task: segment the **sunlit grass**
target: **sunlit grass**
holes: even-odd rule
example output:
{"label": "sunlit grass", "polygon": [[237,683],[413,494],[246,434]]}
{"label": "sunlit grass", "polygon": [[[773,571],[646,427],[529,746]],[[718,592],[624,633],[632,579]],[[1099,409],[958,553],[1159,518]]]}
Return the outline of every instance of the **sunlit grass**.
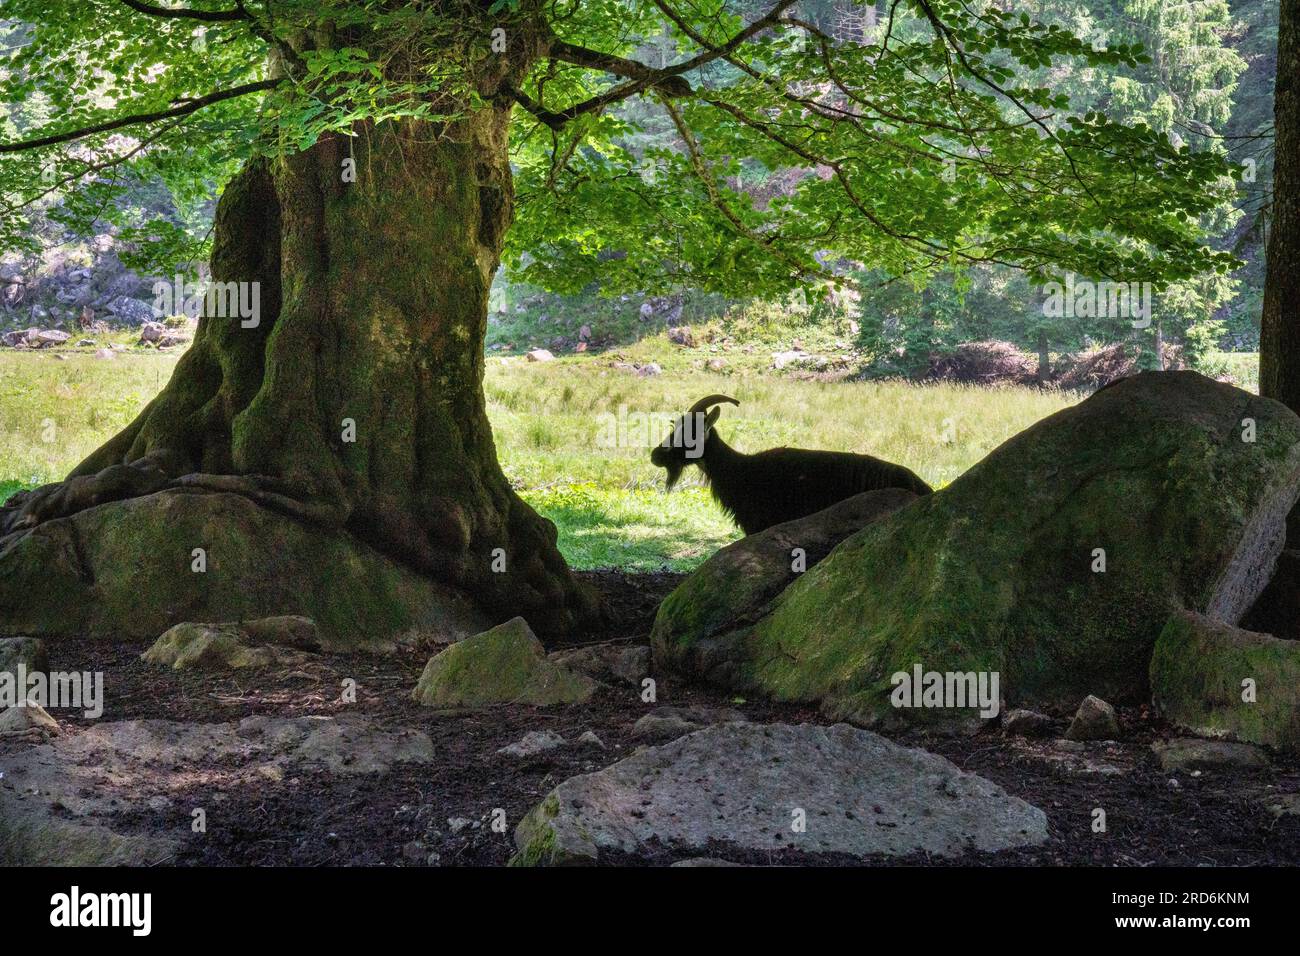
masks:
{"label": "sunlit grass", "polygon": [[[937,487],[948,483],[1013,434],[1078,400],[1075,394],[1015,388],[993,389],[886,382],[826,383],[793,380],[762,371],[763,360],[733,362],[724,375],[702,371],[700,354],[650,341],[629,351],[625,358],[662,363],[664,374],[645,378],[611,367],[610,357],[583,356],[536,364],[517,359],[490,358],[485,388],[502,467],[521,496],[558,524],[560,548],[574,567],[691,568],[738,534],[690,469],[676,491],[664,494],[661,471],[649,463],[649,448],[666,433],[670,419],[705,394],[722,391],[742,401],[738,408],[725,406],[719,428],[726,440],[744,452],[785,445],[864,452],[906,465]],[[0,352],[0,498],[19,488],[58,479],[133,418],[170,376],[177,354],[129,353],[107,361],[75,353],[62,362],[45,353]]]}

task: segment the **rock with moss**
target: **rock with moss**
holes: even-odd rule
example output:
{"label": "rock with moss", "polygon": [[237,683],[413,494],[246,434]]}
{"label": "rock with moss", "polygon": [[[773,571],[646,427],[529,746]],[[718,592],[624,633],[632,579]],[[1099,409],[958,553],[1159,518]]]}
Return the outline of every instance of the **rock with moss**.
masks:
{"label": "rock with moss", "polygon": [[1115,710],[1109,703],[1093,695],[1088,695],[1081,703],[1076,711],[1066,732],[1066,739],[1078,742],[1121,739],[1121,732]]}
{"label": "rock with moss", "polygon": [[131,499],[107,503],[8,536],[0,547],[0,635],[28,635],[47,639],[90,636],[129,640],[151,639],[185,621],[237,621],[298,614],[314,620],[326,649],[386,651],[401,643],[455,640],[482,630],[491,623],[463,593],[438,584],[391,560],[350,535],[276,514],[239,494],[170,490]]}
{"label": "rock with moss", "polygon": [[1044,813],[981,777],[962,771],[943,757],[899,745],[873,733],[846,726],[729,723],[716,725],[661,746],[644,748],[604,770],[571,778],[552,791],[516,828],[514,865],[599,864],[609,855],[663,852],[692,857],[727,846],[747,855],[780,852],[846,855],[861,858],[917,854],[950,857],[972,850],[989,851],[1044,842],[1048,823]]}
{"label": "rock with moss", "polygon": [[140,658],[146,663],[178,670],[215,671],[270,668],[300,665],[307,658],[304,653],[291,647],[278,646],[274,643],[256,644],[251,642],[249,631],[238,623],[219,623],[211,624],[184,622],[166,631]]}
{"label": "rock with moss", "polygon": [[417,704],[444,709],[472,708],[512,703],[541,706],[585,702],[599,685],[595,681],[549,660],[542,645],[521,616],[507,622],[454,644],[435,655],[429,660],[412,694]]}
{"label": "rock with moss", "polygon": [[1300,750],[1300,642],[1249,631],[1184,610],[1172,615],[1157,641],[1149,670],[1155,706],[1168,721],[1198,735],[1266,745],[1291,751]]}
{"label": "rock with moss", "polygon": [[1117,382],[1013,437],[947,487],[868,525],[783,591],[760,621],[714,621],[714,606],[671,596],[661,608],[654,627],[656,663],[783,700],[820,702],[825,714],[867,725],[962,717],[952,708],[891,707],[894,675],[922,665],[928,672],[998,672],[1001,694],[1009,705],[1064,711],[1092,692],[1118,704],[1146,699],[1152,650],[1172,609],[1183,605],[1228,621],[1237,621],[1263,590],[1283,545],[1286,518],[1300,491],[1300,417],[1280,404],[1191,372],[1146,373]]}
{"label": "rock with moss", "polygon": [[724,653],[713,656],[713,639],[759,620],[770,608],[771,602],[796,578],[825,558],[837,544],[871,523],[913,502],[919,496],[905,489],[895,488],[866,492],[808,516],[780,524],[741,539],[719,550],[665,599],[652,630],[651,641],[654,660],[661,665],[698,672],[715,668],[728,669],[733,661],[723,637]]}

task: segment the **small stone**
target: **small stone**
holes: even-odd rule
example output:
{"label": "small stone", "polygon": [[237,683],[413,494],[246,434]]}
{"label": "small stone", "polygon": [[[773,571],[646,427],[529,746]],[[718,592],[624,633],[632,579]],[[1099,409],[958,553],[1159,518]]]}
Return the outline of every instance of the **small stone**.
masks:
{"label": "small stone", "polygon": [[457,833],[471,825],[473,821],[467,818],[461,817],[454,817],[448,819],[447,823],[450,830],[453,834]]}
{"label": "small stone", "polygon": [[1265,806],[1275,818],[1300,816],[1300,793],[1286,793],[1264,798]]}
{"label": "small stone", "polygon": [[56,720],[37,704],[26,703],[16,706],[9,707],[0,712],[0,736],[33,734],[46,735],[56,735],[60,733],[60,727]]}
{"label": "small stone", "polygon": [[1093,695],[1088,695],[1080,705],[1066,733],[1068,739],[1076,741],[1111,740],[1119,739],[1120,731],[1114,709],[1110,704]]}
{"label": "small stone", "polygon": [[548,349],[532,349],[526,353],[526,359],[530,362],[548,362],[554,360],[555,356]]}
{"label": "small stone", "polygon": [[541,706],[587,701],[598,686],[596,681],[549,661],[543,647],[521,616],[452,645],[430,658],[411,696],[418,704],[445,709],[513,704]]}
{"label": "small stone", "polygon": [[1270,765],[1267,756],[1260,748],[1249,744],[1189,737],[1154,742],[1151,747],[1159,762],[1161,769],[1167,772],[1189,771],[1193,774],[1208,770],[1262,769]]}
{"label": "small stone", "polygon": [[1007,736],[1038,737],[1046,736],[1050,732],[1052,720],[1045,715],[1031,710],[1023,709],[1015,709],[1005,713],[1002,718],[1002,729]]}
{"label": "small stone", "polygon": [[678,716],[658,716],[654,714],[646,714],[637,720],[632,729],[632,737],[639,739],[649,738],[663,740],[682,736],[699,729],[705,725],[690,721]]}
{"label": "small stone", "polygon": [[529,731],[519,741],[497,750],[498,754],[512,757],[521,758],[531,757],[562,746],[566,743],[564,737],[552,731]]}
{"label": "small stone", "polygon": [[605,745],[601,739],[594,731],[588,730],[579,736],[576,741],[577,744],[585,746],[593,746],[601,749],[605,749]]}
{"label": "small stone", "polygon": [[177,670],[194,670],[209,671],[255,669],[298,664],[303,661],[303,653],[294,649],[270,645],[249,646],[249,636],[240,625],[232,623],[212,624],[185,622],[168,629],[141,657],[144,662]]}
{"label": "small stone", "polygon": [[712,857],[696,857],[677,861],[671,864],[670,868],[724,868],[743,867],[747,865]]}
{"label": "small stone", "polygon": [[68,333],[58,330],[43,330],[38,331],[36,338],[36,343],[38,347],[47,347],[66,343],[70,337]]}
{"label": "small stone", "polygon": [[632,736],[639,739],[648,738],[664,740],[679,737],[713,724],[728,723],[742,723],[747,720],[742,712],[727,708],[661,706],[637,720],[632,729]]}

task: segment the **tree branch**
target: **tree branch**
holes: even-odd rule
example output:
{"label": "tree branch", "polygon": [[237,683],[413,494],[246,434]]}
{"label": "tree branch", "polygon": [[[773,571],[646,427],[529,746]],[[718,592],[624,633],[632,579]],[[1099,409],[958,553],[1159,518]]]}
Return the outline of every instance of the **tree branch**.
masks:
{"label": "tree branch", "polygon": [[242,96],[271,89],[279,83],[279,78],[248,83],[225,91],[216,91],[169,109],[155,112],[129,115],[75,130],[34,139],[9,143],[0,143],[0,154],[25,151],[77,140],[92,135],[138,125],[144,125],[175,117],[187,115],[212,104]]}
{"label": "tree branch", "polygon": [[[692,88],[682,75],[717,59],[726,57],[761,31],[777,24],[782,13],[798,0],[779,0],[768,12],[742,29],[722,44],[713,46],[699,38],[672,9],[657,0],[655,4],[680,26],[687,35],[705,49],[688,60],[657,70],[634,61],[556,41],[551,50],[558,46],[562,51],[553,58],[631,78],[628,82],[559,111],[551,111],[536,103],[530,106],[521,100],[519,91],[512,91],[515,99],[542,122],[554,130],[583,114],[599,111],[608,105],[653,88],[663,97],[679,97],[692,95]],[[583,60],[571,59],[566,54]]]}
{"label": "tree branch", "polygon": [[241,4],[239,9],[223,11],[205,11],[186,8],[173,8],[161,7],[134,0],[118,0],[135,11],[155,17],[179,19],[189,19],[206,22],[228,22],[250,20],[251,16],[243,9]]}
{"label": "tree branch", "polygon": [[571,64],[605,72],[630,79],[646,81],[650,87],[671,96],[683,96],[692,93],[690,84],[681,76],[651,67],[643,63],[618,56],[588,49],[580,46],[557,40],[551,43],[549,53],[551,57]]}

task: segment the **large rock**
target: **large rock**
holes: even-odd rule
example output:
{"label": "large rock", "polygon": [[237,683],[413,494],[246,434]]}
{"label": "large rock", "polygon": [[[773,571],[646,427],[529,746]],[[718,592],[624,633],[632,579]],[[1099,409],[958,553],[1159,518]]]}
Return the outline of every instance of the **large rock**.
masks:
{"label": "large rock", "polygon": [[1173,608],[1182,605],[1230,622],[1237,620],[1262,592],[1282,548],[1286,516],[1300,491],[1300,417],[1282,405],[1190,372],[1166,372],[1126,378],[1010,439],[949,486],[865,527],[783,592],[760,622],[716,623],[706,639],[691,602],[666,600],[655,626],[657,663],[683,665],[732,687],[788,700],[819,701],[827,715],[862,723],[960,716],[950,707],[897,709],[891,706],[892,676],[918,665],[937,672],[1000,674],[1000,691],[1009,704],[1066,709],[1091,692],[1119,704],[1146,698],[1152,649]]}
{"label": "large rock", "polygon": [[[652,653],[657,664],[708,676],[723,677],[735,664],[729,641],[724,639],[719,654],[714,654],[713,637],[757,621],[770,609],[771,602],[794,580],[826,557],[836,545],[871,523],[916,500],[917,495],[905,489],[887,489],[860,494],[808,516],[779,524],[745,537],[717,551],[663,601],[651,633]],[[803,551],[802,571],[796,569],[796,548]]]}
{"label": "large rock", "polygon": [[1300,751],[1300,642],[1248,631],[1189,612],[1178,612],[1172,616],[1157,641],[1149,670],[1156,708],[1172,723],[1201,736],[1229,739]]}
{"label": "large rock", "polygon": [[419,704],[446,709],[469,708],[511,703],[541,706],[580,702],[588,700],[597,686],[596,682],[548,660],[544,648],[521,616],[446,648],[429,660],[411,696]]}
{"label": "large rock", "polygon": [[[1048,825],[1043,812],[937,755],[897,745],[875,734],[846,726],[723,724],[637,753],[603,770],[569,779],[550,793],[516,828],[517,864],[596,863],[609,851],[635,853],[656,846],[694,857],[718,844],[762,853],[790,849],[811,853],[897,856],[920,852],[953,857],[969,849],[989,851],[1045,841]],[[800,817],[807,825],[798,833]]]}
{"label": "large rock", "polygon": [[[464,594],[438,584],[390,560],[349,535],[277,515],[239,494],[168,490],[141,497],[103,504],[8,537],[0,548],[0,635],[59,637],[79,635],[149,640],[184,621],[241,621],[275,615],[302,615],[315,621],[326,649],[386,650],[399,643],[454,640],[480,631],[490,624]],[[204,550],[206,571],[193,571],[195,548]],[[318,587],[302,587],[304,581],[318,582]]]}

